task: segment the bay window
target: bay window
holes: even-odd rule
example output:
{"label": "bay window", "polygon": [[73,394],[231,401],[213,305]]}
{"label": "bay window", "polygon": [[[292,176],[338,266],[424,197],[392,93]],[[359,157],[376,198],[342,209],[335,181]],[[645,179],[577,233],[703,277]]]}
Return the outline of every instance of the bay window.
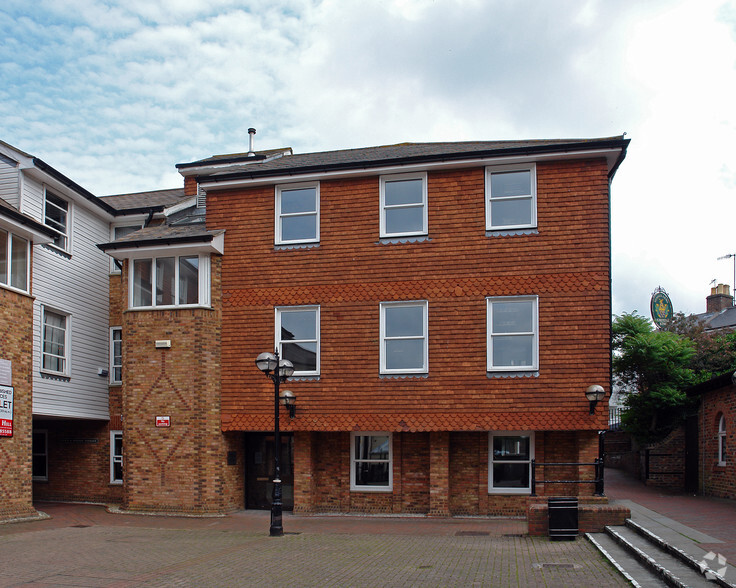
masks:
{"label": "bay window", "polygon": [[181,256],[165,256],[132,260],[132,278],[130,282],[132,307],[161,307],[205,305],[209,304],[209,256],[183,255]]}

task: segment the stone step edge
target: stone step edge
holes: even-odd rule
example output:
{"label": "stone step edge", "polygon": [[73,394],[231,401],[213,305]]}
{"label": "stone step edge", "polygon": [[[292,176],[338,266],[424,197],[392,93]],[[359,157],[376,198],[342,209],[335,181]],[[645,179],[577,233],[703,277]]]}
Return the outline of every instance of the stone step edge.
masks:
{"label": "stone step edge", "polygon": [[626,550],[652,572],[656,576],[663,580],[669,586],[676,588],[689,588],[689,586],[664,567],[656,562],[653,558],[637,547],[616,531],[615,527],[607,526],[604,529],[606,534],[610,536],[613,540]]}
{"label": "stone step edge", "polygon": [[730,583],[723,577],[705,563],[705,561],[698,561],[693,557],[679,548],[672,545],[665,540],[643,526],[628,518],[624,524],[642,537],[658,546],[659,548],[668,553],[693,569],[701,573],[709,580],[714,582],[723,588],[736,588],[736,585]]}
{"label": "stone step edge", "polygon": [[585,533],[584,535],[586,539],[594,545],[594,546],[634,588],[642,588],[641,584],[638,583],[618,562],[598,541],[593,535],[592,533]]}

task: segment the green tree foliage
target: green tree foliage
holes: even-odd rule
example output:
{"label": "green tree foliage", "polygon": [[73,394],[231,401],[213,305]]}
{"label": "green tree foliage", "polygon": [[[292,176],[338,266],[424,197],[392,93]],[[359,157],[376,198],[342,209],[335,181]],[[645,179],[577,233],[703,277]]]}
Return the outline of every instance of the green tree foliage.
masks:
{"label": "green tree foliage", "polygon": [[649,443],[662,438],[681,422],[692,408],[692,402],[688,400],[684,390],[699,380],[692,364],[697,355],[695,343],[686,336],[666,330],[655,330],[648,319],[634,312],[615,317],[612,327],[613,345],[613,367],[615,383],[626,393],[626,410],[622,418],[623,427],[642,443]]}

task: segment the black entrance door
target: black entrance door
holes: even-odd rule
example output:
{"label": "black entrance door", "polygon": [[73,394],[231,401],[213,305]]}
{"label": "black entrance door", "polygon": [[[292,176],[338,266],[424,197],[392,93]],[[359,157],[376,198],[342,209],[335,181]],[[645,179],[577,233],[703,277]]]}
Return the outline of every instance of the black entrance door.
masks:
{"label": "black entrance door", "polygon": [[[246,446],[245,450],[246,460],[246,494],[245,501],[247,509],[270,509],[272,500],[274,467],[274,433],[247,433],[246,438]],[[293,510],[293,489],[294,485],[293,468],[293,433],[281,433],[281,444],[280,465],[282,485],[282,501],[284,510]]]}

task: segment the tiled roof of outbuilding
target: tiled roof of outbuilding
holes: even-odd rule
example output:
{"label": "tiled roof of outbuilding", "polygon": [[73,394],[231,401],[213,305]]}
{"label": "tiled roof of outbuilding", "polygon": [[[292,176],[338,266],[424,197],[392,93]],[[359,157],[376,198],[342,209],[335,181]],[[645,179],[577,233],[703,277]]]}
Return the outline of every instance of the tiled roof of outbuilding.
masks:
{"label": "tiled roof of outbuilding", "polygon": [[169,189],[134,193],[103,196],[99,198],[118,211],[123,210],[137,209],[155,207],[167,207],[186,199],[183,188]]}

